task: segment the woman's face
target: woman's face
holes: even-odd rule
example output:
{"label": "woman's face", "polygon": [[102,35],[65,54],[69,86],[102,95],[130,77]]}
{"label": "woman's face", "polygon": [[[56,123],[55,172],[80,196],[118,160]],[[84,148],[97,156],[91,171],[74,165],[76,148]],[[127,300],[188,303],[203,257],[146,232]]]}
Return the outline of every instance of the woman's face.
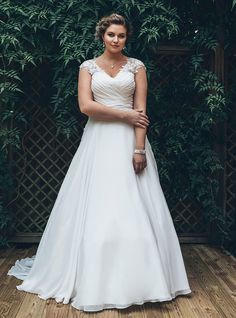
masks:
{"label": "woman's face", "polygon": [[106,30],[103,36],[103,39],[106,49],[114,53],[119,52],[124,48],[127,37],[127,33],[126,35],[127,30],[126,29],[123,25],[111,24]]}

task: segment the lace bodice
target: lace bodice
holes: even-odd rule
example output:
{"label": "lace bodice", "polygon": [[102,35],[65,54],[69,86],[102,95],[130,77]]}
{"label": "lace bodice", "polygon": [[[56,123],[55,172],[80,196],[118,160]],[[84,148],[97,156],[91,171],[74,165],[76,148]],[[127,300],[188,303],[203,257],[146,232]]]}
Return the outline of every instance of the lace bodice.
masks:
{"label": "lace bodice", "polygon": [[117,74],[113,78],[100,67],[96,64],[95,58],[84,61],[80,66],[80,69],[86,68],[91,75],[92,75],[91,88],[93,94],[94,100],[98,102],[107,106],[118,108],[133,108],[133,97],[135,89],[135,73],[137,73],[139,68],[142,67],[146,68],[143,62],[135,58],[128,57],[126,64],[122,66]]}

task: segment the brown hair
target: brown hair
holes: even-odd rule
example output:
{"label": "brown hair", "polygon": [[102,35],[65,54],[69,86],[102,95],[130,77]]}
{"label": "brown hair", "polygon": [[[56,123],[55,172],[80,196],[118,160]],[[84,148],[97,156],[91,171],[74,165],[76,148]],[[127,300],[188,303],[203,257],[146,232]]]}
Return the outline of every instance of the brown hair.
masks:
{"label": "brown hair", "polygon": [[128,40],[132,33],[132,25],[126,20],[124,16],[114,13],[110,14],[110,15],[102,17],[96,25],[95,38],[103,42],[103,38],[102,37],[105,33],[107,29],[111,24],[115,24],[122,25],[126,28],[127,40]]}

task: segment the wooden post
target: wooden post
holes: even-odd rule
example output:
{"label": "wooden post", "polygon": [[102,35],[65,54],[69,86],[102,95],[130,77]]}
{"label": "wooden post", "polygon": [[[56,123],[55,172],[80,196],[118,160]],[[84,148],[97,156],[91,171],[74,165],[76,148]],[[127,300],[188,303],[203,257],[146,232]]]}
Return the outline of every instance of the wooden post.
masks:
{"label": "wooden post", "polygon": [[[221,207],[224,217],[226,217],[226,178],[225,174],[226,160],[226,122],[221,122],[215,127],[214,132],[216,137],[215,150],[217,153],[224,170],[219,171],[218,176],[219,185],[219,189],[217,201],[218,205]],[[225,44],[224,33],[223,19],[219,18],[224,15],[226,8],[224,1],[218,0],[216,4],[219,20],[219,24],[217,32],[218,45],[215,52],[215,60],[214,71],[221,83],[225,88],[225,61],[224,42]]]}

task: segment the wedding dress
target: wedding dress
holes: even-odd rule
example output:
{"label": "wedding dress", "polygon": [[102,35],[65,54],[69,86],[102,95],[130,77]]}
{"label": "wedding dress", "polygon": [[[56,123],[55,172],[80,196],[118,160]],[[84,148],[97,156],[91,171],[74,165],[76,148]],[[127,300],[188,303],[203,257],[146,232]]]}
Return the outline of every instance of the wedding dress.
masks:
{"label": "wedding dress", "polygon": [[[17,260],[8,273],[22,280],[21,284],[15,287],[19,290],[37,294],[42,299],[54,298],[58,302],[69,303],[77,309],[87,311],[97,311],[109,308],[125,308],[133,304],[141,305],[146,302],[159,302],[173,299],[178,295],[191,293],[177,235],[160,183],[156,162],[147,135],[145,140],[146,149],[147,167],[139,174],[135,174],[132,161],[135,144],[135,132],[133,126],[120,122],[103,122],[89,117],[85,127],[80,144],[72,160],[55,202],[35,256]],[[132,109],[135,86],[134,76],[140,67],[146,67],[141,60],[129,57],[127,62],[113,78],[97,65],[96,59],[85,60],[79,68],[86,68],[92,76],[91,86],[94,100],[104,105],[128,111]]]}

